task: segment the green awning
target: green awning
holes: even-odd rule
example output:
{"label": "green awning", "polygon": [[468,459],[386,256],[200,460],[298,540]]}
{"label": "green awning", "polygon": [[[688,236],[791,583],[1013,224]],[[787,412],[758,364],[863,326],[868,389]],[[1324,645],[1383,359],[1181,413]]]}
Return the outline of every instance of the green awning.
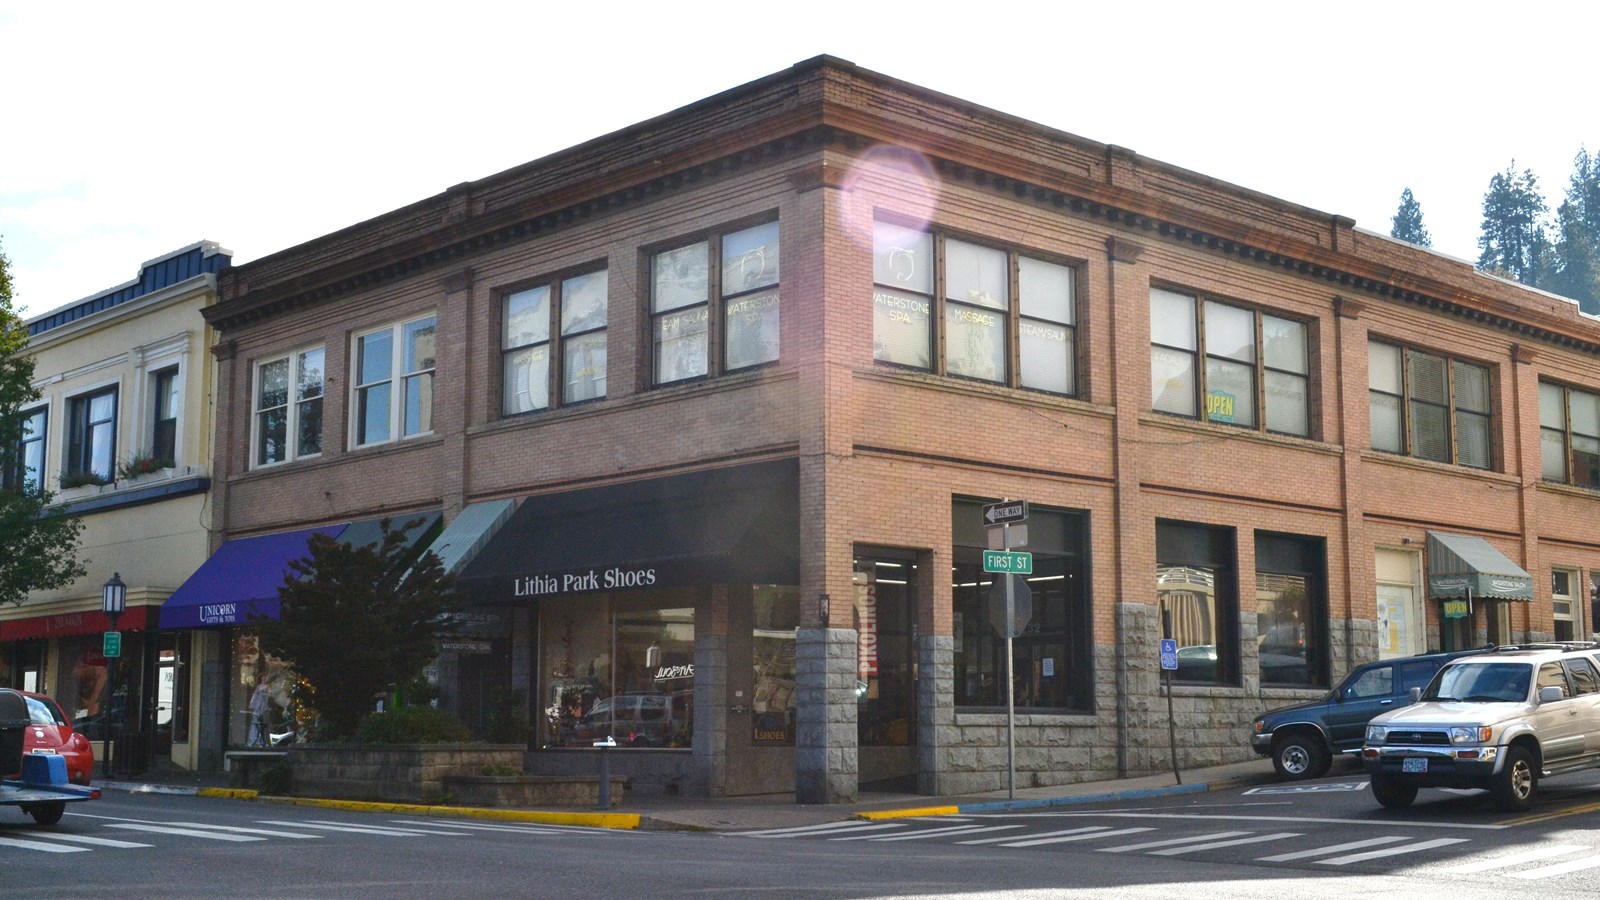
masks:
{"label": "green awning", "polygon": [[1482,538],[1456,534],[1427,532],[1429,598],[1435,599],[1456,599],[1469,598],[1527,601],[1533,600],[1532,578],[1529,574]]}

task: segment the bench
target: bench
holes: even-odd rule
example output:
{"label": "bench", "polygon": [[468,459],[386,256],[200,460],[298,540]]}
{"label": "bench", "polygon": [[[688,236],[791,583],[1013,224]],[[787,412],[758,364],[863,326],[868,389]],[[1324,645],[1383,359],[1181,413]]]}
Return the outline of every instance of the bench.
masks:
{"label": "bench", "polygon": [[257,750],[237,750],[225,751],[223,767],[224,771],[238,773],[235,782],[239,787],[249,787],[251,774],[259,768],[283,761],[287,755],[287,751],[281,750],[255,749]]}

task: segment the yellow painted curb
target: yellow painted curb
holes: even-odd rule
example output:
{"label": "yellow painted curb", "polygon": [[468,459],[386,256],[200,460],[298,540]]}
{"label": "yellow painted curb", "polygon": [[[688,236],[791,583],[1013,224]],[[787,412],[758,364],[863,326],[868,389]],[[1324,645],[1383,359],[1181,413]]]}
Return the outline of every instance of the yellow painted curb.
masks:
{"label": "yellow painted curb", "polygon": [[637,814],[590,812],[558,812],[504,809],[490,809],[376,802],[263,796],[256,798],[262,801],[290,805],[353,811],[399,813],[441,818],[468,818],[500,821],[622,829],[638,829],[642,818]]}
{"label": "yellow painted curb", "polygon": [[866,820],[881,820],[914,817],[951,815],[959,813],[959,807],[955,806],[932,807],[862,812],[855,814],[855,818]]}
{"label": "yellow painted curb", "polygon": [[197,792],[197,796],[204,797],[246,800],[253,800],[258,797],[259,791],[252,789],[212,788],[200,788]]}

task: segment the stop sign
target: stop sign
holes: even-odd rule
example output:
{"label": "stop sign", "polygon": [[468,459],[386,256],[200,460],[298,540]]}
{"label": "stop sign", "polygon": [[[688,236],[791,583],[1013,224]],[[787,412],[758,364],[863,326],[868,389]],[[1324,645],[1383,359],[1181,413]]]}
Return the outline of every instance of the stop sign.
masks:
{"label": "stop sign", "polygon": [[[988,594],[988,616],[990,624],[1003,637],[1013,638],[1021,636],[1032,617],[1031,590],[1023,576],[1015,574],[1001,575],[993,584]],[[1008,582],[1012,585],[1013,603],[1013,613],[1008,622],[1006,611],[1006,586]]]}

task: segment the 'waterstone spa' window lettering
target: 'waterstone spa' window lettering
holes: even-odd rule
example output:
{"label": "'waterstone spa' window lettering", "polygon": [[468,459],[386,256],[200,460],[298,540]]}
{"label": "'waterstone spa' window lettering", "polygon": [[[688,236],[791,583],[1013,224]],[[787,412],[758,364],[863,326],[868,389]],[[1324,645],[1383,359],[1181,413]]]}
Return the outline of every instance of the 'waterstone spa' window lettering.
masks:
{"label": "'waterstone spa' window lettering", "polygon": [[779,350],[779,224],[774,221],[656,253],[652,260],[651,318],[653,338],[654,384],[661,385],[701,378],[715,372],[732,372],[777,362]]}
{"label": "'waterstone spa' window lettering", "polygon": [[943,321],[943,375],[1071,395],[1076,389],[1074,272],[1070,267],[880,221],[874,225],[874,360],[890,364],[932,371],[937,368],[933,323]]}
{"label": "'waterstone spa' window lettering", "polygon": [[569,405],[606,397],[607,356],[606,339],[608,288],[608,272],[603,269],[510,293],[503,299],[503,414],[508,415],[546,409],[556,404]]}
{"label": "'waterstone spa' window lettering", "polygon": [[261,361],[256,368],[256,381],[252,466],[263,466],[319,455],[322,450],[322,415],[324,388],[324,348],[316,347]]}
{"label": "'waterstone spa' window lettering", "polygon": [[1368,345],[1370,422],[1373,449],[1402,454],[1434,461],[1488,469],[1492,463],[1489,368],[1438,355],[1371,340]]}
{"label": "'waterstone spa' window lettering", "polygon": [[1309,437],[1309,357],[1306,325],[1300,322],[1175,291],[1153,288],[1151,292],[1151,361],[1152,407],[1155,411],[1253,429]]}

